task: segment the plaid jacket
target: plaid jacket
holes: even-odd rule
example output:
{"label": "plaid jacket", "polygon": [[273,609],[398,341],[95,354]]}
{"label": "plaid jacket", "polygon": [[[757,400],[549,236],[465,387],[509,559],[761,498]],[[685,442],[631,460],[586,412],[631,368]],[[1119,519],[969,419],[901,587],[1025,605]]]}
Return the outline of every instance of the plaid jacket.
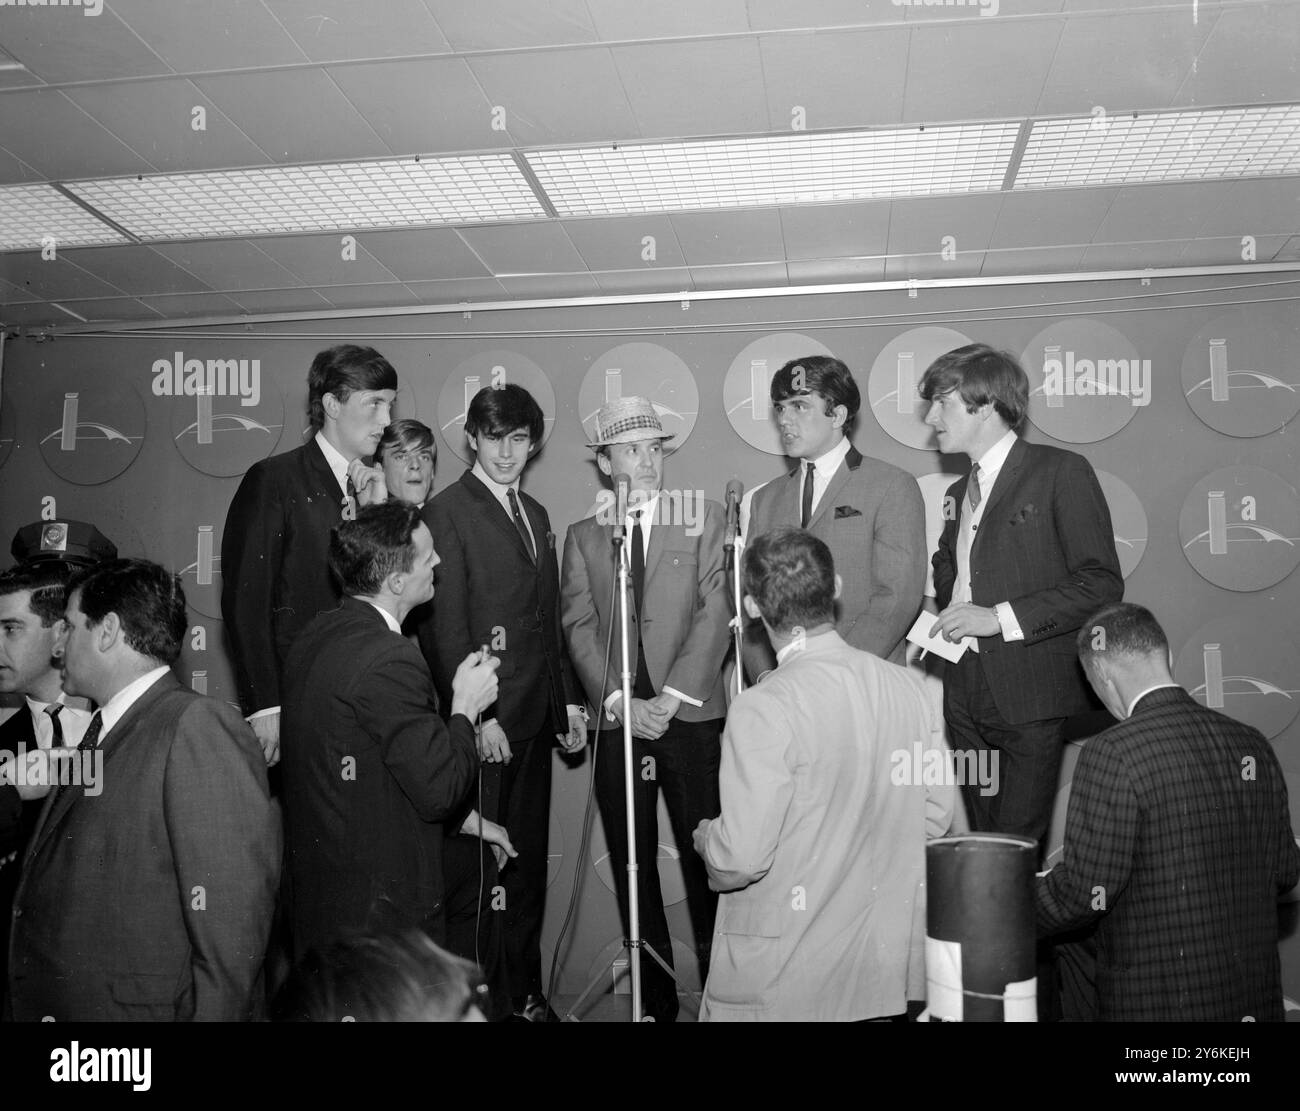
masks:
{"label": "plaid jacket", "polygon": [[1096,922],[1098,1019],[1103,1020],[1283,1020],[1278,944],[1277,897],[1300,880],[1300,855],[1290,823],[1286,789],[1280,766],[1267,740],[1254,729],[1199,705],[1181,687],[1156,689],[1141,699],[1130,718],[1090,740],[1073,774],[1062,862],[1036,884],[1037,917],[1040,934],[1054,934]]}

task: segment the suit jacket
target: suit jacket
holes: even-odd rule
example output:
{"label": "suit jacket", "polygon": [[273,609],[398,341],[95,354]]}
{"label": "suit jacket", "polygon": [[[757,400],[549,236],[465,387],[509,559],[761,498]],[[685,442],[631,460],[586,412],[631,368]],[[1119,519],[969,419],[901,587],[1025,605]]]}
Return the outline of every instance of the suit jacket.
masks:
{"label": "suit jacket", "polygon": [[740,693],[732,703],[723,739],[720,778],[721,816],[709,823],[702,855],[714,889],[721,890],[710,966],[700,1017],[702,1021],[808,1020],[847,1021],[903,1013],[908,1000],[924,997],[925,841],[948,831],[955,795],[951,783],[927,785],[913,773],[915,752],[944,751],[942,711],[918,675],[853,648],[834,631],[811,638],[758,684]]}
{"label": "suit jacket", "polygon": [[[851,446],[810,519],[808,530],[828,545],[843,586],[837,605],[836,629],[849,644],[901,665],[905,657],[905,637],[920,609],[925,580],[924,553],[926,549],[923,501],[915,479],[900,468],[862,455]],[[751,540],[780,525],[799,526],[803,467],[798,465],[786,475],[756,490],[752,497],[747,535]]]}
{"label": "suit jacket", "polygon": [[[1105,605],[1122,599],[1123,586],[1109,510],[1090,463],[1077,453],[1016,440],[990,492],[970,555],[972,603],[985,607],[1010,601],[1025,639],[1005,642],[1000,635],[979,638],[979,660],[1000,715],[1012,725],[1071,715],[1094,707],[1077,655],[1074,635],[1086,619]],[[950,603],[957,574],[957,531],[966,507],[966,478],[948,487],[946,504],[963,508],[948,514],[933,561],[936,601],[941,611]]]}
{"label": "suit jacket", "polygon": [[[649,677],[657,693],[666,685],[703,703],[699,708],[684,701],[676,716],[684,721],[703,721],[724,718],[727,706],[721,668],[731,641],[732,600],[723,560],[723,510],[718,504],[685,492],[680,501],[668,491],[660,494],[658,520],[651,526],[641,614],[637,616],[629,574],[629,663],[634,675],[638,666],[637,620],[639,624]],[[606,698],[622,686],[617,604],[611,613],[616,573],[611,524],[600,524],[595,515],[572,525],[565,540],[562,597],[562,619],[573,662],[590,702],[598,711]],[[612,624],[614,629],[608,670],[604,653]]]}
{"label": "suit jacket", "polygon": [[252,731],[230,706],[184,688],[170,672],[151,685],[101,740],[102,769],[97,796],[71,785],[49,794],[24,860],[10,942],[10,1002],[17,1020],[100,1021],[246,1020],[260,1011],[260,971],[269,936],[281,861],[280,833],[268,791],[264,758]]}
{"label": "suit jacket", "polygon": [[469,470],[421,509],[441,561],[436,570],[436,592],[430,614],[419,625],[420,640],[443,706],[451,707],[451,680],[464,657],[486,644],[499,659],[499,700],[482,714],[484,721],[496,717],[512,745],[526,741],[545,729],[558,733],[568,732],[567,704],[580,702],[563,646],[558,604],[559,580],[554,538],[545,508],[520,489],[521,511],[526,514],[537,549],[537,563],[532,562],[514,523],[491,491]]}
{"label": "suit jacket", "polygon": [[[23,852],[35,828],[44,803],[43,799],[23,801],[15,786],[0,786],[0,859],[14,851],[19,855],[7,865],[0,865],[0,1002],[6,996],[8,944],[10,933],[13,900],[17,890]],[[20,752],[32,752],[37,746],[30,709],[24,700],[13,714],[0,725],[0,754],[6,753],[15,759]]]}
{"label": "suit jacket", "polygon": [[1039,932],[1054,933],[1096,922],[1098,1020],[1282,1021],[1283,1001],[1279,964],[1277,898],[1300,880],[1300,855],[1289,818],[1287,792],[1281,769],[1269,742],[1256,730],[1196,703],[1183,689],[1170,687],[1148,693],[1136,704],[1132,716],[1088,741],[1075,768],[1067,815],[1063,860],[1036,884]]}
{"label": "suit jacket", "polygon": [[227,513],[222,540],[222,613],[230,641],[241,706],[246,714],[281,704],[281,675],[285,659],[296,635],[321,611],[337,607],[340,594],[328,568],[329,531],[341,521],[344,496],[315,438],[302,446],[254,464],[244,476]]}
{"label": "suit jacket", "polygon": [[458,714],[446,726],[434,708],[431,677],[420,651],[403,636],[393,632],[370,603],[345,597],[339,608],[319,615],[301,634],[286,663],[282,731],[284,801],[295,954],[350,933],[395,928],[419,927],[437,942],[446,943],[442,821],[465,812],[479,763],[471,723]]}

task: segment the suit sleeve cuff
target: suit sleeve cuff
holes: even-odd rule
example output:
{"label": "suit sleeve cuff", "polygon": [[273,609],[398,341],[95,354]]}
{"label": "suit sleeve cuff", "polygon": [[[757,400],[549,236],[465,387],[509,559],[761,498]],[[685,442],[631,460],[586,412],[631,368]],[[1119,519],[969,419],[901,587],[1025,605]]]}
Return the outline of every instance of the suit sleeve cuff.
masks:
{"label": "suit sleeve cuff", "polygon": [[614,708],[622,696],[622,690],[615,690],[606,699],[603,704],[604,710],[608,721],[613,722],[617,720],[614,713]]}
{"label": "suit sleeve cuff", "polygon": [[274,714],[277,715],[281,712],[281,706],[277,706],[269,707],[258,710],[251,714],[247,715],[245,720],[250,722],[256,719],[269,716]]}
{"label": "suit sleeve cuff", "polygon": [[697,699],[687,695],[672,687],[665,685],[660,692],[679,699],[682,702],[697,707],[703,707],[703,702]]}
{"label": "suit sleeve cuff", "polygon": [[1009,602],[1002,602],[995,605],[994,609],[998,619],[1004,641],[1018,641],[1024,639],[1024,634],[1016,618],[1013,608]]}

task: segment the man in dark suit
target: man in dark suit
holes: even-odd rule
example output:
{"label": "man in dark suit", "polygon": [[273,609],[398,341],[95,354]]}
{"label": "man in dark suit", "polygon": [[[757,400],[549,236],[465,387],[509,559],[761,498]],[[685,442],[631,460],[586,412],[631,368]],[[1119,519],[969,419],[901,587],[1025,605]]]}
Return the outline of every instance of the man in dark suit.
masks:
{"label": "man in dark suit", "polygon": [[963,795],[972,829],[1020,834],[1044,841],[1055,796],[1066,717],[1092,707],[1071,636],[1098,607],[1122,598],[1123,588],[1109,511],[1090,463],[1077,453],[1025,442],[1017,436],[1028,409],[1028,379],[1013,356],[974,343],[943,355],[926,370],[919,391],[930,407],[925,422],[935,428],[941,453],[965,453],[972,461],[971,477],[952,484],[945,498],[945,526],[932,562],[939,615],[930,635],[965,644],[967,652],[946,670],[944,705],[950,741],[957,751],[990,749],[1000,768],[1000,791],[984,797],[978,784],[965,785]]}
{"label": "man in dark suit", "polygon": [[[449,725],[435,711],[431,676],[418,648],[400,634],[401,623],[411,609],[432,598],[437,552],[415,505],[395,500],[361,509],[356,519],[335,528],[328,558],[345,594],[340,607],[321,614],[303,630],[287,658],[284,673],[284,781],[288,866],[294,896],[291,914],[295,950],[299,955],[349,934],[416,927],[440,944],[449,944],[449,909],[464,910],[455,923],[463,934],[468,919],[468,942],[451,946],[461,956],[475,957],[478,873],[451,891],[444,874],[444,821],[478,834],[479,818],[472,808],[472,789],[479,764],[471,722],[497,696],[496,661],[469,654],[458,665],[451,686]],[[489,822],[482,829],[484,840],[506,853],[513,851],[503,829]],[[495,885],[491,856],[485,858],[484,889]],[[492,975],[495,953],[479,954]]]}
{"label": "man in dark suit", "polygon": [[558,604],[558,570],[549,518],[543,506],[519,489],[522,472],[542,439],[545,419],[536,401],[523,387],[510,384],[480,390],[467,409],[465,431],[476,462],[458,481],[439,493],[421,511],[441,554],[433,614],[421,625],[421,642],[444,708],[450,704],[452,676],[463,657],[485,645],[500,658],[500,697],[484,711],[478,734],[479,753],[487,763],[483,776],[483,815],[504,824],[519,856],[503,873],[505,952],[510,990],[517,1012],[533,1021],[549,1018],[541,980],[540,936],[545,897],[553,740],[559,739],[567,751],[575,751],[586,742],[585,714],[563,647]]}
{"label": "man in dark suit", "polygon": [[[860,405],[860,392],[848,367],[835,357],[811,356],[786,363],[771,380],[771,396],[786,455],[798,462],[794,470],[754,491],[747,519],[746,538],[753,540],[779,525],[803,528],[828,545],[843,585],[836,612],[836,630],[848,644],[899,664],[905,662],[905,636],[920,609],[925,577],[921,554],[925,549],[924,505],[915,479],[901,468],[861,455],[847,437]],[[746,629],[746,668],[754,678],[775,666],[775,658],[760,622],[751,622]]]}
{"label": "man in dark suit", "polygon": [[68,694],[92,699],[99,706],[78,749],[62,765],[61,784],[51,790],[26,855],[15,903],[10,966],[10,1001],[14,1018],[28,1021],[245,1020],[255,1016],[261,997],[257,982],[269,933],[280,862],[280,840],[267,786],[265,760],[249,727],[231,707],[185,688],[170,671],[187,630],[186,602],[178,579],[158,565],[134,559],[101,564],[75,579],[69,587],[64,687]]}
{"label": "man in dark suit", "polygon": [[[721,668],[730,644],[731,603],[723,560],[723,508],[693,491],[662,490],[664,432],[657,413],[646,398],[626,397],[606,403],[596,415],[593,447],[603,475],[629,478],[631,511],[626,522],[630,585],[629,660],[635,677],[629,706],[623,706],[620,651],[616,634],[617,607],[611,608],[616,567],[612,538],[617,512],[606,509],[572,526],[565,541],[561,615],[572,659],[592,705],[606,712],[608,723],[595,763],[596,786],[624,927],[629,928],[623,740],[618,725],[629,713],[632,719],[639,900],[642,936],[671,968],[674,961],[659,881],[657,804],[661,785],[678,846],[701,978],[707,976],[717,902],[702,861],[691,849],[691,836],[698,823],[720,813],[718,786],[722,722],[727,709]],[[642,961],[646,1013],[659,1021],[675,1021],[679,1006],[673,980],[647,954]]]}
{"label": "man in dark suit", "polygon": [[283,663],[296,635],[318,612],[337,606],[339,595],[327,569],[328,532],[346,516],[355,516],[358,501],[383,500],[382,472],[363,461],[375,451],[389,422],[397,387],[397,373],[379,353],[368,347],[342,344],[317,354],[308,373],[308,409],[313,438],[300,447],[257,463],[245,474],[229,508],[222,537],[222,612],[230,640],[241,705],[261,743],[269,766],[279,760],[279,717]]}
{"label": "man in dark suit", "polygon": [[1107,605],[1080,627],[1076,647],[1091,686],[1119,723],[1087,742],[1073,774],[1062,861],[1036,882],[1037,919],[1041,934],[1051,935],[1095,924],[1095,1019],[1102,1021],[1283,1021],[1283,1000],[1279,961],[1277,899],[1300,880],[1300,853],[1290,821],[1285,781],[1271,744],[1257,730],[1200,705],[1172,679],[1168,642],[1156,619],[1140,605]]}

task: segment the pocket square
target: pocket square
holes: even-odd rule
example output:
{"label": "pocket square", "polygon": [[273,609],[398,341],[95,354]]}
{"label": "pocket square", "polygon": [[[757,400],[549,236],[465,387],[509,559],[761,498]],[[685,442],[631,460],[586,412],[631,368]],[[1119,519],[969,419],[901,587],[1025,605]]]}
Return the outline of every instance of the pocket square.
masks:
{"label": "pocket square", "polygon": [[852,506],[844,505],[839,505],[835,507],[834,518],[839,519],[862,516],[862,512]]}
{"label": "pocket square", "polygon": [[1009,521],[1009,524],[1013,526],[1023,523],[1036,515],[1038,511],[1032,503],[1027,503],[1018,510]]}

